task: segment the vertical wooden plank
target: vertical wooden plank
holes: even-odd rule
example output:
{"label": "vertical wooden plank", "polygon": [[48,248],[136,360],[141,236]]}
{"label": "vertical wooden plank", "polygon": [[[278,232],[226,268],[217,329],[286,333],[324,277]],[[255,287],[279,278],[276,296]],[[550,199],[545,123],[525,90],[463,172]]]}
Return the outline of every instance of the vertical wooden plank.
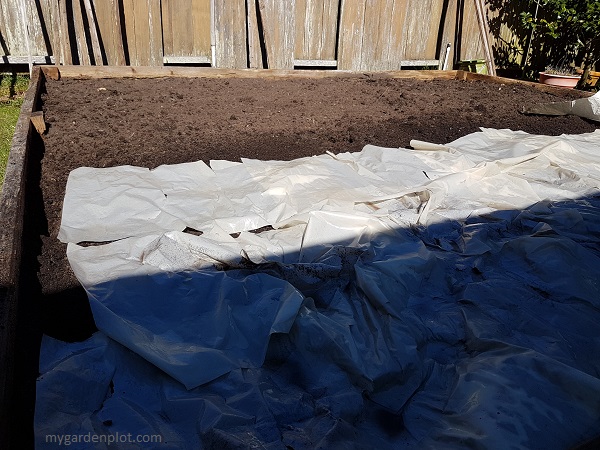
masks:
{"label": "vertical wooden plank", "polygon": [[59,12],[58,3],[54,1],[49,1],[50,8],[49,23],[51,24],[52,34],[52,53],[55,59],[55,65],[64,64],[64,56],[63,54],[64,50],[62,47],[60,38],[59,34],[60,27]]}
{"label": "vertical wooden plank", "polygon": [[89,29],[89,33],[91,42],[91,46],[95,65],[101,65],[103,64],[97,31],[96,22],[92,7],[91,0],[83,0]]}
{"label": "vertical wooden plank", "polygon": [[336,60],[336,46],[338,19],[338,12],[340,0],[297,0],[295,11],[295,47],[294,58],[305,60]]}
{"label": "vertical wooden plank", "polygon": [[392,67],[389,59],[392,54],[399,52],[400,48],[393,48],[390,42],[392,17],[394,9],[394,0],[367,0],[367,7],[365,11],[364,32],[361,63],[361,70],[382,70],[399,69],[399,67]]}
{"label": "vertical wooden plank", "polygon": [[61,43],[63,50],[63,63],[69,65],[73,63],[71,45],[68,28],[67,7],[66,2],[72,0],[59,0],[59,32]]}
{"label": "vertical wooden plank", "polygon": [[406,24],[404,31],[404,38],[406,39],[405,54],[404,59],[410,60],[429,59],[436,59],[436,48],[442,9],[443,5],[443,0],[409,0]]}
{"label": "vertical wooden plank", "polygon": [[173,28],[172,4],[172,0],[162,0],[161,5],[161,9],[163,32],[163,50],[165,55],[174,55]]}
{"label": "vertical wooden plank", "polygon": [[388,40],[390,44],[387,57],[389,64],[388,70],[397,70],[401,68],[401,61],[406,60],[406,42],[405,33],[407,16],[410,5],[409,4],[409,0],[395,0],[392,10],[390,34]]}
{"label": "vertical wooden plank", "polygon": [[120,0],[110,0],[113,20],[111,23],[113,31],[113,40],[115,51],[115,65],[127,65],[127,56],[125,49],[125,41],[126,37],[123,32],[124,26],[121,14]]}
{"label": "vertical wooden plank", "polygon": [[338,29],[339,0],[325,0],[323,6],[322,20],[321,27],[319,52],[316,56],[317,59],[330,60],[336,60],[336,48]]}
{"label": "vertical wooden plank", "polygon": [[[210,0],[162,0],[162,18],[163,36],[164,56],[186,58],[191,62],[197,57],[202,57],[209,61],[211,54]],[[241,30],[245,35],[245,27]]]}
{"label": "vertical wooden plank", "polygon": [[256,6],[256,0],[246,0],[247,16],[247,28],[248,50],[248,60],[249,68],[263,68],[263,58],[260,40],[261,39],[258,27],[258,20]]}
{"label": "vertical wooden plank", "polygon": [[376,59],[376,47],[378,38],[377,34],[380,27],[381,4],[381,0],[367,0],[364,16],[364,27],[362,43],[361,64],[360,62],[359,70],[374,70],[374,66]]}
{"label": "vertical wooden plank", "polygon": [[[48,55],[48,49],[46,47],[45,38],[42,29],[42,22],[43,18],[38,14],[36,2],[34,1],[25,1],[25,14],[29,31],[29,42],[31,54],[34,56],[43,56]],[[40,8],[41,10],[41,3]]]}
{"label": "vertical wooden plank", "polygon": [[123,5],[128,48],[129,50],[130,64],[138,66],[153,66],[162,65],[163,61],[162,40],[162,29],[160,15],[160,0],[123,0]]}
{"label": "vertical wooden plank", "polygon": [[8,23],[5,17],[4,12],[4,6],[3,2],[0,2],[0,38],[2,39],[0,42],[0,55],[6,55],[9,53],[7,45],[5,32],[4,30],[8,28]]}
{"label": "vertical wooden plank", "polygon": [[19,16],[19,10],[18,3],[10,4],[4,1],[0,1],[0,7],[2,10],[2,15],[7,26],[2,29],[3,36],[5,40],[8,54],[15,55],[24,54],[24,50],[26,46],[23,33],[21,31],[22,26]]}
{"label": "vertical wooden plank", "polygon": [[22,33],[25,39],[26,48],[25,48],[28,58],[29,72],[31,76],[33,68],[32,52],[30,34],[30,22],[27,16],[26,10],[26,6],[24,0],[20,0],[20,4],[18,5],[20,14],[20,22]]}
{"label": "vertical wooden plank", "polygon": [[215,67],[230,68],[247,68],[246,40],[246,4],[245,0],[215,0],[215,57],[216,55]]}
{"label": "vertical wooden plank", "polygon": [[[133,66],[140,65],[139,54],[137,47],[137,39],[136,39],[138,32],[136,29],[135,16],[134,0],[121,0],[122,4],[123,12],[124,27],[125,31],[124,42],[126,45],[129,58],[129,64]],[[146,1],[142,0],[141,5]]]}
{"label": "vertical wooden plank", "polygon": [[79,60],[79,64],[84,65],[90,65],[90,57],[88,49],[85,28],[84,26],[80,0],[72,0],[72,10],[73,16],[72,18],[75,31],[75,38],[76,42],[74,44]]}
{"label": "vertical wooden plank", "polygon": [[[48,41],[44,43],[44,48],[45,52],[44,55],[52,55],[54,44],[54,33],[52,19],[52,12],[51,8],[53,3],[49,0],[39,0],[40,13],[35,12],[36,16],[36,20],[40,23],[40,27],[42,26],[42,22],[47,34]],[[40,28],[40,33],[44,32]],[[41,13],[41,17],[39,16]]]}
{"label": "vertical wooden plank", "polygon": [[295,16],[294,0],[259,0],[259,7],[263,25],[264,37],[268,67],[272,69],[293,69],[294,64]]}
{"label": "vertical wooden plank", "polygon": [[[211,57],[211,35],[210,22],[211,18],[210,5],[210,0],[191,0],[192,10],[192,34],[193,38],[192,51],[192,56],[202,56]],[[240,30],[240,33],[245,33],[245,28]]]}
{"label": "vertical wooden plank", "polygon": [[193,53],[193,37],[192,30],[194,25],[193,22],[191,3],[187,0],[171,0],[172,8],[172,18],[174,22],[172,26],[173,36],[173,46],[174,54],[178,56],[191,56]]}
{"label": "vertical wooden plank", "polygon": [[296,35],[295,39],[294,58],[297,59],[316,59],[311,51],[311,44],[310,40],[314,26],[313,16],[312,11],[317,0],[296,0],[296,12],[295,31]]}
{"label": "vertical wooden plank", "polygon": [[[151,38],[149,24],[149,18],[150,10],[149,6],[150,0],[130,0],[134,26],[134,34],[133,38],[135,42],[135,65],[132,60],[131,65],[145,66],[149,65]],[[133,55],[130,54],[132,58],[133,60]]]}
{"label": "vertical wooden plank", "polygon": [[119,0],[95,0],[94,5],[96,14],[99,33],[99,40],[106,55],[108,65],[125,65],[126,63],[121,26],[121,21],[119,7]]}
{"label": "vertical wooden plank", "polygon": [[453,70],[454,66],[456,46],[455,40],[457,13],[457,0],[446,0],[448,1],[445,20],[443,25],[442,36],[442,53],[439,58],[443,60],[444,56],[444,50],[449,42],[451,47],[448,57],[448,68]]}
{"label": "vertical wooden plank", "polygon": [[470,60],[483,58],[483,42],[482,42],[476,17],[475,5],[473,1],[465,0],[464,3],[464,11],[462,25],[461,53],[459,56],[459,60]]}
{"label": "vertical wooden plank", "polygon": [[[147,65],[154,66],[163,66],[163,51],[162,30],[161,15],[160,0],[148,0],[148,8],[147,25],[149,32],[149,44],[147,56]],[[144,20],[141,16],[139,20]]]}
{"label": "vertical wooden plank", "polygon": [[429,21],[425,21],[430,25],[428,27],[429,31],[426,37],[425,44],[423,47],[423,59],[436,59],[439,55],[436,54],[438,39],[442,30],[440,29],[444,4],[444,0],[430,0],[428,12]]}
{"label": "vertical wooden plank", "polygon": [[340,24],[339,37],[338,64],[338,69],[360,71],[361,67],[362,50],[363,36],[365,32],[364,27],[365,11],[367,0],[342,0]]}

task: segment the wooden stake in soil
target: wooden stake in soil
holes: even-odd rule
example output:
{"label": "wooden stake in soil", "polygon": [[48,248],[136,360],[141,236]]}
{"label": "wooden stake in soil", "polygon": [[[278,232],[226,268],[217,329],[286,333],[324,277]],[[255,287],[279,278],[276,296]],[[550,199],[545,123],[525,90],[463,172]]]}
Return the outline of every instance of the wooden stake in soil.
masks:
{"label": "wooden stake in soil", "polygon": [[42,111],[39,111],[31,113],[30,119],[36,130],[40,135],[43,135],[46,131],[46,125],[44,117],[44,112]]}

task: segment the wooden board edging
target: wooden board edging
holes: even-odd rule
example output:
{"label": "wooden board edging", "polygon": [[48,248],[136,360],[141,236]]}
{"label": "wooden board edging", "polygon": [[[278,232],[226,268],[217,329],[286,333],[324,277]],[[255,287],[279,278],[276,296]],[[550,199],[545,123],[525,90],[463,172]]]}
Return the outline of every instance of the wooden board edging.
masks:
{"label": "wooden board edging", "polygon": [[0,198],[0,268],[0,339],[0,449],[10,449],[12,434],[18,432],[12,425],[12,416],[13,404],[18,393],[13,390],[17,317],[18,290],[21,263],[24,213],[28,157],[32,128],[30,117],[37,103],[44,78],[39,67],[35,67],[20,112],[10,150],[4,182]]}
{"label": "wooden board edging", "polygon": [[300,78],[362,78],[366,77],[375,79],[396,78],[394,79],[408,78],[425,80],[440,79],[451,79],[467,81],[480,81],[508,85],[525,85],[548,93],[564,91],[563,88],[527,81],[457,70],[415,70],[377,71],[369,72],[345,70],[298,70],[276,69],[234,69],[203,67],[177,67],[127,66],[85,66],[63,65],[61,66],[42,66],[41,70],[47,79],[57,80],[61,78],[78,79],[135,78],[158,78],[171,77],[194,78]]}
{"label": "wooden board edging", "polygon": [[[544,92],[553,93],[569,91],[573,91],[573,89],[543,84],[535,82],[508,78],[458,70],[460,71],[456,71],[456,80],[473,81],[482,81],[499,84],[508,85],[519,85],[528,86]],[[593,95],[593,93],[584,91],[579,91],[582,95],[584,97]]]}
{"label": "wooden board edging", "polygon": [[105,66],[101,67],[93,66],[43,66],[42,70],[48,78],[55,79],[61,78],[80,79],[125,78],[145,78],[184,77],[193,78],[197,77],[216,78],[316,78],[345,77],[403,78],[432,79],[455,79],[457,71],[413,70],[364,72],[341,70],[308,70],[274,69],[236,69],[189,67],[161,67],[139,66]]}

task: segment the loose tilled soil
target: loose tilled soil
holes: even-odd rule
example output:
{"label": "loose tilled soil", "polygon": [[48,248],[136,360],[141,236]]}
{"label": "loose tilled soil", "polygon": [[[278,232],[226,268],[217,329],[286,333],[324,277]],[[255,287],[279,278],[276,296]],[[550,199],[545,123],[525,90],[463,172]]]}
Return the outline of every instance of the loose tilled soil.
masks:
{"label": "loose tilled soil", "polygon": [[513,129],[538,134],[584,133],[592,131],[598,126],[577,117],[550,117],[526,116],[518,113],[524,105],[577,98],[583,94],[575,91],[545,93],[528,86],[446,80],[376,79],[366,76],[362,78],[334,79],[173,79],[48,80],[42,100],[49,131],[43,137],[40,186],[47,227],[42,230],[38,278],[47,313],[42,319],[45,333],[61,338],[84,338],[75,332],[69,336],[68,327],[78,328],[81,320],[58,320],[80,309],[67,298],[85,299],[85,295],[71,295],[81,291],[66,259],[66,246],[57,240],[66,181],[70,171],[81,166],[104,167],[128,164],[148,167],[199,160],[252,158],[287,160],[327,152],[360,151],[365,144],[406,148],[412,138],[437,143],[446,143],[484,127]]}

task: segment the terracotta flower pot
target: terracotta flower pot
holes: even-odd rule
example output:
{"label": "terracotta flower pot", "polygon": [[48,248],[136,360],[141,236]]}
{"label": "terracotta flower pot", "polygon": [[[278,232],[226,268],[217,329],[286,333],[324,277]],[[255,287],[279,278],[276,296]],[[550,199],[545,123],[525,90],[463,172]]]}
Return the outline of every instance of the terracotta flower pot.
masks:
{"label": "terracotta flower pot", "polygon": [[559,87],[568,88],[574,88],[576,87],[581,76],[579,75],[566,75],[552,74],[544,72],[540,72],[539,82],[545,84]]}

